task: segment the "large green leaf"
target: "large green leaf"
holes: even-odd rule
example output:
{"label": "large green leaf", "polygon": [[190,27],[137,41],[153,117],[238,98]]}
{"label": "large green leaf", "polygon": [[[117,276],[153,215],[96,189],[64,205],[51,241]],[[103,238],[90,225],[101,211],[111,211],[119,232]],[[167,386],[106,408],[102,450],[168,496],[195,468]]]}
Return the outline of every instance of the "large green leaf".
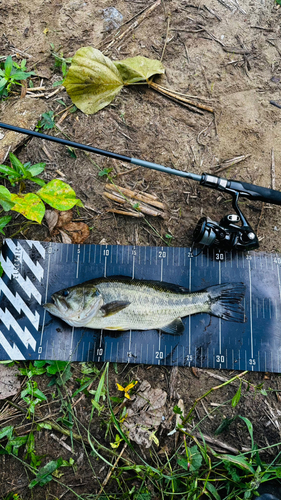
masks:
{"label": "large green leaf", "polygon": [[141,56],[137,56],[135,57],[129,58],[119,61],[113,62],[119,71],[120,74],[125,85],[133,84],[134,83],[145,80],[147,81],[153,75],[158,74],[162,74],[166,71],[163,65],[160,61],[151,59]]}
{"label": "large green leaf", "polygon": [[15,204],[11,209],[15,211],[21,213],[25,217],[30,220],[37,221],[35,222],[41,223],[45,213],[45,207],[39,196],[33,193],[29,193],[22,196],[15,194],[11,194],[11,199]]}
{"label": "large green leaf", "polygon": [[75,192],[69,185],[58,179],[54,179],[46,185],[40,189],[37,193],[43,201],[47,203],[54,208],[63,211],[68,210],[76,205],[84,207],[81,200],[77,199]]}
{"label": "large green leaf", "polygon": [[0,186],[0,203],[5,211],[9,211],[14,205],[14,204],[11,198],[11,194],[8,189],[3,186]]}
{"label": "large green leaf", "polygon": [[120,74],[114,63],[110,59],[105,56],[98,50],[91,47],[82,47],[77,51],[72,60],[64,85],[69,95],[76,106],[86,114],[92,114],[103,108],[109,104],[121,90],[123,86],[123,82]]}

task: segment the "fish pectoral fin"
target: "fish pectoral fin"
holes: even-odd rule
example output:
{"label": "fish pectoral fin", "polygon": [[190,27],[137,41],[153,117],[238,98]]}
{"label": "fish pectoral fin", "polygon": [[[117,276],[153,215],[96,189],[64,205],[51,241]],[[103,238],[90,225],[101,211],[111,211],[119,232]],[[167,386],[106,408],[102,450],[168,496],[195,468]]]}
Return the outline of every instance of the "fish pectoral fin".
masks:
{"label": "fish pectoral fin", "polygon": [[100,309],[103,315],[103,317],[105,317],[113,315],[117,313],[130,305],[130,302],[126,301],[114,301],[103,305]]}
{"label": "fish pectoral fin", "polygon": [[177,318],[174,320],[169,324],[161,328],[161,329],[163,332],[175,335],[183,333],[184,329],[184,325],[181,319],[182,318]]}

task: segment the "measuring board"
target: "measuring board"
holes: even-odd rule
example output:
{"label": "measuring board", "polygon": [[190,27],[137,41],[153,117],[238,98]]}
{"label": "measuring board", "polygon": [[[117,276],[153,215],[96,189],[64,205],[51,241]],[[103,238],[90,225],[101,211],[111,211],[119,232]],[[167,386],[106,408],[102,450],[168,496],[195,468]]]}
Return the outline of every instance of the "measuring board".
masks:
{"label": "measuring board", "polygon": [[[192,366],[241,370],[281,372],[281,288],[280,279],[281,256],[277,254],[206,251],[195,257],[190,248],[81,245],[6,239],[2,248],[1,263],[4,271],[0,283],[0,359],[29,360],[37,359],[83,361],[105,361],[168,365]],[[184,332],[178,336],[155,330],[142,331],[113,332],[71,327],[58,318],[50,315],[41,305],[51,301],[52,293],[94,278],[115,275],[123,275],[138,279],[163,281],[186,287],[193,292],[222,283],[243,282],[246,286],[245,297],[242,302],[245,309],[245,323],[237,323],[228,321],[203,313],[183,318]]]}

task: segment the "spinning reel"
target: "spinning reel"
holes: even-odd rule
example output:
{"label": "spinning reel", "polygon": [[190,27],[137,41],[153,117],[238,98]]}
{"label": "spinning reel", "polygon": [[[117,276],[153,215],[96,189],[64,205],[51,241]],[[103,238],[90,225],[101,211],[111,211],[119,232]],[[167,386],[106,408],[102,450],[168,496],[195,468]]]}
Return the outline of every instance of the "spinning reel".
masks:
{"label": "spinning reel", "polygon": [[217,247],[225,251],[235,250],[246,251],[255,249],[259,247],[259,244],[257,236],[238,206],[239,193],[237,192],[232,193],[233,199],[233,207],[237,214],[230,214],[223,217],[219,223],[212,221],[209,217],[204,217],[199,220],[193,234],[193,245],[202,245],[205,247]]}

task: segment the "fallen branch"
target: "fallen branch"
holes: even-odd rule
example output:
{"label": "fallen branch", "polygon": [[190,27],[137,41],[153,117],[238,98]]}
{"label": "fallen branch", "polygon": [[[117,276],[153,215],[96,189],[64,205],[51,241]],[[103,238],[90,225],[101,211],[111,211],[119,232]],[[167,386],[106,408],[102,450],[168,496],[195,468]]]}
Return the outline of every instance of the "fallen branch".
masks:
{"label": "fallen branch", "polygon": [[235,157],[231,159],[223,161],[222,163],[212,168],[212,170],[214,170],[216,174],[221,172],[229,168],[238,163],[243,161],[252,155],[248,154],[247,155],[243,155]]}
{"label": "fallen branch", "polygon": [[157,91],[158,92],[178,102],[197,108],[213,113],[214,113],[214,109],[202,103],[198,103],[185,97],[176,92],[161,86],[153,82],[149,82],[150,87]]}

